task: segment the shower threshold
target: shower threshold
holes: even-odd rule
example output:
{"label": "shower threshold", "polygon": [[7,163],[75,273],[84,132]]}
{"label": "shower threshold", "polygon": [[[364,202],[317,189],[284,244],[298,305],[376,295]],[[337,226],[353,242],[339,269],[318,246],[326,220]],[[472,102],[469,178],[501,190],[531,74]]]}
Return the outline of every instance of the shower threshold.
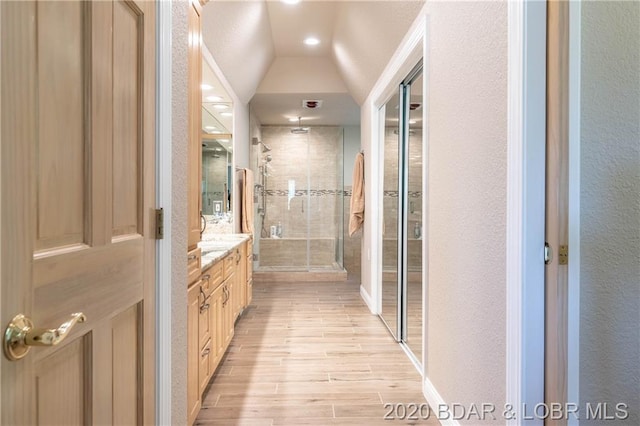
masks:
{"label": "shower threshold", "polygon": [[269,281],[292,282],[299,281],[303,282],[318,281],[347,281],[347,271],[342,267],[336,263],[331,265],[317,267],[303,268],[299,266],[261,266],[253,272],[254,279],[262,281]]}

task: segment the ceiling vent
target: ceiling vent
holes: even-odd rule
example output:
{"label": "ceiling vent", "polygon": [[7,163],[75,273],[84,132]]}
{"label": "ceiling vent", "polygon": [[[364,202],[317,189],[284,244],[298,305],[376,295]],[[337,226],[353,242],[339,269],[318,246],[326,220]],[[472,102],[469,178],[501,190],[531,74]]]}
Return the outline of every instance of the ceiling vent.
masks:
{"label": "ceiling vent", "polygon": [[322,107],[323,100],[303,100],[302,103],[303,108],[308,109],[318,109]]}

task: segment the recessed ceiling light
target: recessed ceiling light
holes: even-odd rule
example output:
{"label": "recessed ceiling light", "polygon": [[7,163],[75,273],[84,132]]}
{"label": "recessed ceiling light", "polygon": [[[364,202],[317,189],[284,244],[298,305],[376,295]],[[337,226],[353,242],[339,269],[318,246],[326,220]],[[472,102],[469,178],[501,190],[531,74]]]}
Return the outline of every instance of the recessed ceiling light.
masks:
{"label": "recessed ceiling light", "polygon": [[308,45],[309,46],[314,46],[319,44],[320,42],[320,40],[314,37],[309,37],[304,40],[304,44]]}
{"label": "recessed ceiling light", "polygon": [[212,86],[208,84],[203,83],[202,85],[201,83],[201,89],[204,90],[209,90],[213,89],[213,86]]}
{"label": "recessed ceiling light", "polygon": [[229,117],[233,115],[231,112],[222,112],[220,115],[222,116]]}
{"label": "recessed ceiling light", "polygon": [[212,102],[219,102],[223,100],[223,98],[219,96],[210,96],[206,97],[206,100]]}
{"label": "recessed ceiling light", "polygon": [[301,1],[299,0],[282,0],[282,2],[286,4],[293,5],[297,4]]}
{"label": "recessed ceiling light", "polygon": [[298,118],[289,118],[289,120],[287,121],[292,122],[297,122],[298,120]]}
{"label": "recessed ceiling light", "polygon": [[227,109],[229,108],[228,105],[221,104],[220,104],[213,105],[214,108],[219,109]]}

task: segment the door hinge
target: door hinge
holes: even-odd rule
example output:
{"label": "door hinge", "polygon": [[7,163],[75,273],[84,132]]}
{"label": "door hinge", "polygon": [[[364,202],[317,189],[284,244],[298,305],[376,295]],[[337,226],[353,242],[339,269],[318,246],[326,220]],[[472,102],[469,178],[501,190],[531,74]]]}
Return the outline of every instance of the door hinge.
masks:
{"label": "door hinge", "polygon": [[155,238],[158,239],[163,239],[164,235],[164,215],[163,210],[164,209],[160,208],[155,210],[155,220],[156,218],[155,227]]}
{"label": "door hinge", "polygon": [[568,263],[568,246],[566,245],[561,245],[560,247],[559,245],[558,261],[559,265],[567,265]]}
{"label": "door hinge", "polygon": [[553,255],[552,250],[549,244],[550,243],[545,242],[544,249],[544,263],[547,265],[551,263]]}

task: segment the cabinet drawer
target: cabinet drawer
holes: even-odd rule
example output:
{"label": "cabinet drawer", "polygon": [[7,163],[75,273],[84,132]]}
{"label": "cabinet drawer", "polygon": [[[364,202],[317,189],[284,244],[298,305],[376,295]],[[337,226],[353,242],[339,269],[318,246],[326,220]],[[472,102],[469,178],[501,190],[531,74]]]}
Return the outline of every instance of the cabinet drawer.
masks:
{"label": "cabinet drawer", "polygon": [[210,269],[205,272],[205,275],[209,275],[210,287],[211,292],[221,285],[223,281],[223,277],[224,261],[219,261],[213,265]]}
{"label": "cabinet drawer", "polygon": [[233,274],[236,262],[236,254],[235,250],[230,254],[224,258],[223,263],[224,272],[223,273],[224,280],[228,279],[232,274]]}
{"label": "cabinet drawer", "polygon": [[187,266],[188,278],[188,285],[190,285],[199,279],[201,274],[201,248],[197,248],[193,250],[188,252],[187,257],[188,262]]}
{"label": "cabinet drawer", "polygon": [[209,340],[205,345],[200,352],[199,367],[198,371],[199,381],[199,390],[201,396],[205,389],[211,376],[210,365],[210,358],[212,355],[211,341]]}

